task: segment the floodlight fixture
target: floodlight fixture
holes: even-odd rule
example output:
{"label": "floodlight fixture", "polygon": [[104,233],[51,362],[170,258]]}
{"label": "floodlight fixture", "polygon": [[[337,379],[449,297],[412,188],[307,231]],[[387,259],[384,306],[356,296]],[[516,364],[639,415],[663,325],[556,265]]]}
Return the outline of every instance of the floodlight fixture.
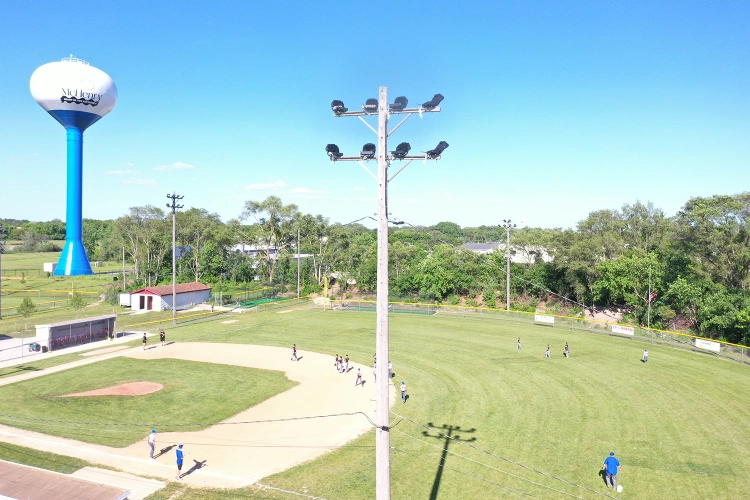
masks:
{"label": "floodlight fixture", "polygon": [[367,113],[373,113],[373,114],[378,112],[378,100],[374,98],[371,98],[366,100],[365,104],[363,106],[363,110]]}
{"label": "floodlight fixture", "polygon": [[394,158],[399,159],[403,159],[409,152],[411,148],[410,144],[406,142],[402,142],[397,146],[395,151],[390,151]]}
{"label": "floodlight fixture", "polygon": [[331,104],[331,107],[335,115],[339,115],[348,111],[348,108],[345,107],[343,102],[340,100],[333,100]]}
{"label": "floodlight fixture", "polygon": [[435,159],[441,156],[442,152],[450,145],[445,141],[440,141],[438,145],[432,150],[427,151],[426,154],[427,158],[431,159]]}
{"label": "floodlight fixture", "polygon": [[394,103],[389,105],[389,111],[394,112],[398,112],[403,111],[406,107],[408,103],[408,99],[404,96],[400,96],[395,99]]}
{"label": "floodlight fixture", "polygon": [[328,144],[326,147],[326,151],[331,160],[331,161],[335,161],[339,158],[343,156],[343,153],[340,152],[339,147],[335,144]]}
{"label": "floodlight fixture", "polygon": [[376,148],[375,144],[371,143],[367,143],[362,147],[361,156],[361,157],[367,159],[371,159],[375,157],[376,152]]}
{"label": "floodlight fixture", "polygon": [[441,103],[444,98],[443,94],[435,94],[431,100],[422,104],[422,108],[426,110],[431,110],[435,108]]}

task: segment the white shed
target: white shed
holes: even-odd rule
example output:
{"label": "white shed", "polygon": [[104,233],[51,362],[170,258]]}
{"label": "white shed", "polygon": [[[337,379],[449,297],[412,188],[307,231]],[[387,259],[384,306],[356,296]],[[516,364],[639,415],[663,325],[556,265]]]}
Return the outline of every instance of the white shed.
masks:
{"label": "white shed", "polygon": [[[163,311],[172,309],[172,295],[173,289],[172,285],[164,285],[160,286],[148,287],[130,293],[131,299],[130,304],[132,310],[144,310]],[[211,289],[208,285],[198,282],[176,284],[176,291],[177,309],[187,306],[204,303],[209,299]]]}

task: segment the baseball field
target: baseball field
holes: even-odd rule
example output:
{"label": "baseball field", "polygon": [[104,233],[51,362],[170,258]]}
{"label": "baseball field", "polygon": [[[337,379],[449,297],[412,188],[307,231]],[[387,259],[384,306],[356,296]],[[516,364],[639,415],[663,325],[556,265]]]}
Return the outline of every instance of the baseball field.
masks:
{"label": "baseball field", "polygon": [[[397,398],[392,410],[392,498],[660,498],[717,499],[746,497],[745,472],[750,469],[749,367],[703,354],[616,337],[502,321],[394,314],[391,319],[391,345],[395,384],[407,382],[409,399],[404,404]],[[374,312],[322,311],[303,307],[232,315],[166,330],[171,345],[142,352],[136,344],[99,362],[42,375],[52,367],[32,372],[39,377],[1,386],[0,440],[114,466],[99,455],[80,456],[88,447],[111,455],[146,452],[142,440],[152,425],[163,425],[165,445],[185,441],[197,464],[205,458],[207,468],[195,470],[190,485],[174,482],[152,497],[166,499],[180,491],[180,498],[297,498],[292,492],[321,499],[374,498],[374,434],[365,415],[347,417],[352,426],[345,441],[336,418],[322,415],[347,412],[373,415],[375,391],[371,370],[364,368],[366,387],[354,387],[355,373],[338,374],[333,367],[333,354],[348,354],[359,367],[370,367],[374,350]],[[138,381],[158,382],[165,388],[155,393],[111,402],[114,396],[95,398],[59,398],[64,394]],[[328,427],[305,420],[264,424],[262,433],[247,423],[222,432],[222,424],[254,411],[253,422],[264,414],[329,421]],[[599,469],[611,450],[621,462],[621,494],[607,489]],[[156,464],[141,460],[135,469],[144,474],[165,477],[159,468],[171,466],[173,459],[168,450]],[[265,461],[290,464],[269,475],[259,464]],[[303,360],[289,362],[292,342],[298,344]],[[244,456],[241,468],[221,460]],[[65,447],[62,436],[75,440],[77,451]],[[178,424],[203,423],[201,429],[180,429]],[[566,341],[570,346],[570,359],[561,355]],[[203,473],[214,475],[205,484],[197,480]],[[648,364],[641,361],[644,347],[650,351]],[[547,343],[551,346],[552,358],[543,357]],[[233,489],[220,489],[222,476]],[[240,488],[242,474],[253,479]],[[260,490],[255,482],[280,490]],[[127,460],[118,468],[129,469]]]}

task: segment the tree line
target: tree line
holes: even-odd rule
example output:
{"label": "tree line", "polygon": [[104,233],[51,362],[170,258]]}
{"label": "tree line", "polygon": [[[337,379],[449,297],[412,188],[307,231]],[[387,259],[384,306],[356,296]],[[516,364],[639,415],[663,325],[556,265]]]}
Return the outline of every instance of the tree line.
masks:
{"label": "tree line", "polygon": [[[651,203],[626,204],[620,209],[597,210],[570,229],[519,228],[511,230],[511,253],[524,256],[525,263],[511,262],[511,303],[514,308],[533,310],[543,302],[547,309],[562,308],[573,314],[594,308],[621,306],[630,322],[646,324],[651,290],[650,324],[658,328],[688,329],[705,336],[746,344],[750,339],[750,193],[691,198],[674,217],[668,217]],[[376,232],[361,225],[332,223],[324,216],[300,213],[298,207],[273,196],[261,201],[247,201],[238,217],[224,223],[218,215],[197,207],[177,213],[178,280],[191,281],[297,285],[297,233],[299,229],[302,258],[301,282],[305,293],[319,291],[325,275],[340,295],[375,293],[377,269]],[[460,246],[468,242],[505,242],[505,229],[497,226],[462,227],[449,221],[430,226],[406,225],[390,228],[390,287],[393,299],[412,300],[504,308],[505,298],[505,251],[480,256]],[[134,207],[117,220],[84,220],[84,243],[91,260],[120,260],[124,248],[137,285],[153,285],[171,282],[171,215],[154,206]],[[56,239],[61,233],[59,220],[52,223],[24,223],[16,226],[38,235],[43,228],[54,228],[48,239]],[[251,245],[258,254],[254,257],[232,250],[236,244]]]}

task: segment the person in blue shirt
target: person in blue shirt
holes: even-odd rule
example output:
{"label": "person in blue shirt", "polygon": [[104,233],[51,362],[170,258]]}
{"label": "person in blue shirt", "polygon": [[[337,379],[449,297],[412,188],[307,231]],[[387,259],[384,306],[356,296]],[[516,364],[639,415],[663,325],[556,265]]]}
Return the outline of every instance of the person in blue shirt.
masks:
{"label": "person in blue shirt", "polygon": [[181,480],[180,473],[181,475],[181,471],[183,464],[184,455],[183,444],[179,444],[177,449],[176,452],[177,474],[176,478],[177,480]]}
{"label": "person in blue shirt", "polygon": [[610,451],[610,455],[605,460],[602,469],[606,471],[606,482],[608,487],[617,488],[617,475],[620,469],[620,465],[619,461],[614,457],[615,453]]}

